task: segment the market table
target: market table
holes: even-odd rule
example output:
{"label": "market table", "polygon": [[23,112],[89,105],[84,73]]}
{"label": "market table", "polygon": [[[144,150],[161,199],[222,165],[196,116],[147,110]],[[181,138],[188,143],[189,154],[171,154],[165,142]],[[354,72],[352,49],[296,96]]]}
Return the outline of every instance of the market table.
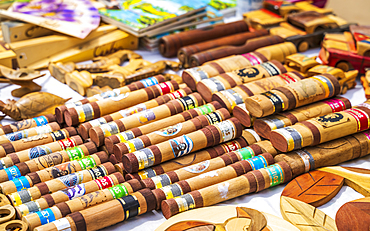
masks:
{"label": "market table", "polygon": [[[249,207],[281,217],[280,208],[280,195],[286,185],[280,185],[257,193],[245,195],[232,200],[229,200],[223,203],[217,204],[217,206],[223,206],[228,205]],[[162,223],[166,220],[160,211],[154,211],[138,216],[104,229],[102,230],[119,230],[150,231],[154,230]],[[47,70],[41,72],[46,74],[45,76],[35,80],[36,83],[42,86],[42,91],[52,93],[64,98],[72,97],[72,102],[84,98],[66,85],[59,82],[49,75],[51,74]],[[344,203],[364,197],[348,186],[344,186],[332,200],[326,204],[318,208],[334,219],[337,211]],[[353,106],[361,103],[366,100],[364,92],[359,80],[357,86],[353,89],[349,90],[344,96],[350,100]],[[342,166],[349,166],[353,167],[366,168],[370,169],[370,154],[369,156],[340,164]],[[19,86],[17,86],[6,84],[0,84],[0,98],[3,102],[7,99],[16,99],[11,96],[11,91]],[[145,59],[152,62],[165,59],[158,53],[145,51],[136,51]],[[303,53],[310,56],[317,55],[319,50],[320,49],[313,49]],[[8,117],[3,120],[2,124],[4,125],[13,121]],[[175,58],[171,60],[178,60]]]}

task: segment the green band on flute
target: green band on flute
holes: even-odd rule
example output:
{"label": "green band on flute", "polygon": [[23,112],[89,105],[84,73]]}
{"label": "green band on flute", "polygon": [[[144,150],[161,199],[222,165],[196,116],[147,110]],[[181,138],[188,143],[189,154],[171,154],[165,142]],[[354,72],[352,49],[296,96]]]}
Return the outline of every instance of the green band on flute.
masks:
{"label": "green band on flute", "polygon": [[239,155],[240,159],[242,160],[246,160],[251,158],[255,156],[255,154],[252,148],[248,147],[246,147],[235,151],[236,154]]}
{"label": "green band on flute", "polygon": [[284,180],[284,174],[282,169],[280,165],[276,164],[272,165],[271,165],[267,167],[266,168],[266,169],[269,175],[270,179],[270,187],[277,185],[283,182]]}

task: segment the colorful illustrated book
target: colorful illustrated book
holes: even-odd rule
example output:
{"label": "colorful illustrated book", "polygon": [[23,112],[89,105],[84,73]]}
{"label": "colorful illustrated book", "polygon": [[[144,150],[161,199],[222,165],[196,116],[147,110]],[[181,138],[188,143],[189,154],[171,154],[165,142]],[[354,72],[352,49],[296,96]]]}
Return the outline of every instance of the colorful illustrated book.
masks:
{"label": "colorful illustrated book", "polygon": [[6,10],[0,10],[0,16],[12,19],[23,21],[65,34],[83,39],[93,30],[97,28],[100,22],[100,16],[98,11],[89,0],[17,0]]}

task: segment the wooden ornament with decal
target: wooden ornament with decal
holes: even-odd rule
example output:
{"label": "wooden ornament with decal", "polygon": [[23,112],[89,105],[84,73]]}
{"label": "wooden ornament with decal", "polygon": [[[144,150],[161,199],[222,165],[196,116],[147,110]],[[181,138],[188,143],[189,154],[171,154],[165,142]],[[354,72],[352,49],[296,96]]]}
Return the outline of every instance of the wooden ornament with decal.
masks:
{"label": "wooden ornament with decal", "polygon": [[107,162],[103,164],[93,168],[84,170],[61,177],[44,182],[39,183],[33,186],[28,188],[27,182],[21,178],[23,190],[22,191],[18,185],[15,192],[13,188],[8,188],[4,189],[3,193],[8,195],[8,197],[13,205],[14,206],[18,206],[27,202],[41,198],[41,196],[59,191],[75,185],[88,182],[111,174],[115,172],[115,168],[111,162]]}
{"label": "wooden ornament with decal", "polygon": [[61,190],[50,194],[45,195],[40,198],[33,201],[28,202],[15,207],[18,217],[22,218],[22,217],[51,207],[59,203],[60,203],[72,200],[75,198],[83,196],[94,192],[112,187],[116,185],[121,184],[126,188],[128,193],[130,194],[141,189],[142,188],[140,184],[137,180],[133,180],[125,182],[123,176],[118,172],[117,172],[110,175],[94,180],[81,184],[75,186],[65,190]]}
{"label": "wooden ornament with decal", "polygon": [[[231,89],[223,90],[225,91],[215,92],[212,96],[212,100],[217,101],[224,107],[228,108],[231,113],[233,110],[236,106],[244,104],[245,100],[246,99],[251,96],[265,92],[277,87],[288,85],[292,83],[296,82],[304,78],[297,72],[288,72],[284,74],[262,79],[237,86]],[[239,111],[235,109],[235,113],[239,113]],[[240,119],[243,117],[241,114]],[[244,124],[244,122],[240,121]]]}
{"label": "wooden ornament with decal", "polygon": [[[300,122],[288,127],[277,129],[271,132],[270,137],[271,141],[275,148],[283,152],[295,150],[309,146],[313,146],[362,131],[369,129],[370,125],[370,110],[369,108],[359,105],[344,111],[332,113],[305,121]],[[369,105],[366,102],[365,105]]]}
{"label": "wooden ornament with decal", "polygon": [[285,73],[286,71],[285,67],[279,62],[275,60],[271,60],[271,61],[259,64],[253,66],[245,67],[235,70],[231,72],[227,72],[217,76],[199,81],[197,84],[197,90],[207,102],[211,101],[212,95],[217,92],[232,88],[236,86],[261,79],[266,78]]}
{"label": "wooden ornament with decal", "polygon": [[214,112],[209,111],[210,113],[203,115],[198,116],[193,119],[187,121],[173,126],[167,127],[157,131],[144,135],[138,137],[127,141],[122,143],[115,144],[113,148],[114,154],[119,160],[122,159],[122,155],[134,152],[151,145],[154,145],[159,143],[164,142],[170,139],[175,138],[188,133],[194,132],[206,126],[221,122],[225,120],[230,118],[230,114],[226,109],[222,108]]}
{"label": "wooden ornament with decal", "polygon": [[[231,141],[221,144],[199,151],[183,156],[149,168],[147,168],[137,173],[129,173],[125,175],[126,180],[131,179],[137,179],[142,180],[162,174],[166,172],[174,171],[195,164],[208,160],[215,158],[229,152],[234,151],[238,149],[246,147],[250,145],[253,150],[262,150],[255,143],[261,140],[260,138],[251,133],[249,129],[242,131],[242,136]],[[261,151],[266,152],[264,149]]]}
{"label": "wooden ornament with decal", "polygon": [[207,160],[185,167],[172,171],[166,172],[158,176],[141,180],[142,184],[148,188],[152,189],[152,190],[160,186],[162,187],[167,186],[163,181],[161,184],[156,184],[156,180],[153,178],[166,178],[171,180],[167,182],[172,184],[177,182],[195,177],[207,172],[208,172],[225,167],[241,160],[244,158],[243,155],[250,158],[263,153],[261,149],[258,145],[252,145],[230,152],[226,153],[220,156]]}
{"label": "wooden ornament with decal", "polygon": [[7,143],[10,143],[21,139],[43,134],[55,131],[60,130],[60,126],[58,123],[54,122],[52,122],[52,123],[37,127],[30,128],[23,130],[20,132],[10,133],[5,135],[1,135],[0,138],[0,145]]}
{"label": "wooden ornament with decal", "polygon": [[208,61],[218,59],[232,55],[242,54],[254,51],[259,48],[271,45],[282,43],[284,42],[284,39],[279,36],[275,35],[266,35],[268,36],[263,36],[246,41],[246,43],[240,46],[225,46],[219,47],[191,55],[189,63],[191,67],[199,66]]}
{"label": "wooden ornament with decal", "polygon": [[80,135],[86,140],[89,136],[89,131],[92,127],[96,127],[109,122],[127,117],[134,114],[162,105],[172,100],[181,98],[188,95],[192,93],[191,89],[187,87],[186,88],[180,89],[176,91],[163,95],[156,98],[139,104],[104,116],[91,121],[80,124],[78,130]]}
{"label": "wooden ornament with decal", "polygon": [[105,115],[115,112],[120,110],[149,100],[164,94],[172,92],[178,89],[178,85],[176,81],[170,81],[168,82],[162,83],[150,87],[119,95],[115,97],[108,98],[95,102],[89,103],[73,108],[68,108],[64,113],[64,120],[68,126],[76,125],[83,122],[98,118]]}
{"label": "wooden ornament with decal", "polygon": [[65,105],[60,106],[55,109],[55,115],[57,120],[60,124],[64,122],[64,111],[65,111],[69,108],[80,106],[83,104],[94,102],[107,98],[116,96],[141,89],[155,85],[160,83],[165,82],[166,78],[161,75],[157,75],[150,78],[144,79],[119,88],[115,89],[111,91],[102,93],[97,95],[94,95],[78,101],[66,103]]}
{"label": "wooden ornament with decal", "polygon": [[208,50],[214,48],[216,48],[220,46],[231,45],[237,46],[242,45],[248,40],[256,37],[268,35],[268,31],[264,29],[260,30],[258,30],[254,32],[245,32],[214,39],[199,43],[193,44],[186,46],[184,46],[178,51],[177,56],[181,63],[183,67],[187,68],[188,66],[189,68],[189,57],[193,54],[195,54],[199,52]]}
{"label": "wooden ornament with decal", "polygon": [[256,95],[250,97],[245,100],[246,109],[249,111],[251,115],[258,118],[263,117],[284,111],[293,109],[314,102],[329,98],[339,94],[341,87],[337,78],[329,74],[324,74],[322,75],[318,75],[284,86],[278,87],[266,92]]}
{"label": "wooden ornament with decal", "polygon": [[108,155],[104,152],[98,152],[98,153],[90,155],[84,158],[78,160],[74,160],[51,167],[41,170],[34,172],[29,173],[25,176],[19,176],[7,181],[0,184],[0,187],[3,192],[7,194],[18,191],[19,187],[18,188],[19,182],[23,182],[28,181],[28,188],[29,188],[39,183],[44,182],[50,181],[50,180],[70,174],[87,169],[90,169],[108,161]]}
{"label": "wooden ornament with decal", "polygon": [[254,128],[257,133],[261,136],[265,138],[270,139],[270,135],[271,131],[280,128],[293,125],[298,122],[307,120],[318,116],[322,116],[330,113],[342,111],[351,108],[351,104],[349,100],[343,97],[335,97],[330,99],[314,103],[294,109],[284,113],[280,113],[263,118],[259,118],[254,121]]}
{"label": "wooden ornament with decal", "polygon": [[165,161],[177,158],[192,152],[224,142],[229,141],[242,135],[242,128],[240,123],[236,118],[232,118],[225,121],[212,125],[206,127],[202,129],[158,144],[150,146],[147,148],[124,155],[122,161],[126,171],[130,173],[165,162]]}
{"label": "wooden ornament with decal", "polygon": [[[97,152],[95,144],[91,142],[89,142],[82,144],[83,142],[80,136],[73,136],[67,139],[47,144],[33,151],[29,150],[25,150],[18,152],[9,154],[5,157],[1,159],[1,163],[3,168],[8,168],[8,170],[4,169],[0,170],[0,182],[4,182],[10,180],[14,177],[19,176],[23,176],[29,173],[34,172],[50,167],[72,160],[74,153],[80,153],[86,156],[93,153]],[[12,173],[10,175],[7,173]]]}
{"label": "wooden ornament with decal", "polygon": [[41,145],[65,139],[78,134],[75,128],[71,127],[67,127],[53,132],[46,133],[21,139],[13,142],[7,143],[0,145],[0,157],[3,157],[8,154],[15,152],[17,152]]}
{"label": "wooden ornament with decal", "polygon": [[278,155],[274,158],[276,162],[280,161],[284,161],[288,163],[292,170],[293,176],[295,177],[309,171],[322,167],[331,166],[368,155],[370,152],[370,145],[369,143],[370,135],[369,131],[364,131],[327,142],[310,147],[306,147],[300,150],[296,150],[291,152],[286,153],[282,153]]}
{"label": "wooden ornament with decal", "polygon": [[[28,224],[31,229],[59,219],[66,216],[71,213],[81,211],[90,207],[106,202],[121,198],[134,193],[142,188],[135,185],[132,189],[132,183],[126,182],[107,188],[95,191],[72,199],[64,202],[60,202],[51,207],[45,210],[51,212],[55,215],[46,222],[40,219],[40,215],[41,211],[29,215],[23,216],[22,220]],[[137,180],[131,180],[131,182],[136,182],[133,184],[138,184]]]}
{"label": "wooden ornament with decal", "polygon": [[190,68],[183,71],[182,77],[184,82],[193,90],[195,90],[196,85],[200,80],[209,78],[228,72],[236,70],[241,68],[255,65],[260,64],[269,60],[278,60],[279,62],[283,62],[286,56],[296,53],[296,47],[290,43],[281,43],[273,45],[260,48],[253,52],[248,53],[239,55],[233,55],[223,58],[207,62],[202,65],[202,66]]}
{"label": "wooden ornament with decal", "polygon": [[176,124],[184,122],[201,115],[206,114],[210,112],[213,112],[221,108],[221,105],[217,102],[212,102],[202,106],[187,110],[178,114],[164,118],[142,126],[135,128],[130,129],[115,135],[109,136],[105,138],[104,143],[108,151],[111,155],[114,151],[114,145],[120,143],[133,139],[137,137],[151,133],[164,128],[165,127],[173,126]]}
{"label": "wooden ornament with decal", "polygon": [[[64,227],[68,227],[72,230],[85,230],[89,231],[98,230],[112,225],[153,210],[155,205],[154,200],[155,200],[153,195],[149,189],[142,189],[130,195],[117,199],[105,202],[89,208],[70,214],[65,218],[60,219],[58,224],[63,224]],[[54,222],[35,228],[35,231],[44,231],[49,230],[58,231],[58,227],[55,222]],[[95,211],[101,211],[98,213]]]}
{"label": "wooden ornament with decal", "polygon": [[188,193],[174,199],[163,200],[161,206],[163,214],[167,219],[177,214],[191,209],[204,207],[213,205],[242,195],[260,191],[273,186],[290,181],[292,178],[290,167],[284,162],[280,162],[265,168],[252,171],[238,177]]}
{"label": "wooden ornament with decal", "polygon": [[25,119],[20,121],[14,122],[7,125],[3,125],[0,129],[0,136],[11,133],[16,132],[27,129],[44,125],[49,124],[56,121],[55,115],[53,114],[47,114],[42,116],[29,119]]}
{"label": "wooden ornament with decal", "polygon": [[[166,179],[163,175],[151,178],[152,182],[145,182],[149,184],[150,188],[155,188],[152,192],[156,198],[157,208],[155,209],[160,209],[162,201],[180,196],[193,191],[197,190],[229,180],[251,171],[260,169],[268,166],[274,164],[274,161],[272,155],[268,153],[265,153],[245,160],[240,157],[241,160],[227,166],[195,176],[191,178],[182,180],[177,182],[172,182],[171,177]],[[165,182],[169,179],[171,184],[162,184],[162,182],[167,183]]]}
{"label": "wooden ornament with decal", "polygon": [[[127,117],[104,124],[98,127],[91,128],[89,131],[89,135],[91,139],[97,146],[101,146],[104,142],[104,138],[121,132],[148,124],[158,120],[163,119],[204,104],[202,97],[198,93],[194,93],[187,96],[177,99],[172,100],[165,104],[131,115]],[[155,129],[163,128],[163,123]]]}

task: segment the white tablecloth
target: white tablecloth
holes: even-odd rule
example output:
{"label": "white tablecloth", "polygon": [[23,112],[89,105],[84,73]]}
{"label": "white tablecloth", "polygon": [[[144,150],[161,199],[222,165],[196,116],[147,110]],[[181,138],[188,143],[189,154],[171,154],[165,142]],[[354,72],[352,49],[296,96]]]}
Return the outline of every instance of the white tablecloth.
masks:
{"label": "white tablecloth", "polygon": [[[280,185],[257,193],[243,196],[218,204],[218,206],[229,205],[249,207],[281,217],[280,210],[280,195],[286,185]],[[160,211],[154,211],[138,216],[104,229],[105,230],[113,230],[117,231],[121,230],[150,231],[154,230],[162,223],[166,220]],[[50,75],[48,71],[44,71],[47,75],[34,81],[42,86],[42,91],[49,92],[65,98],[72,97],[73,102],[74,101],[84,98],[66,85],[59,82],[52,77]],[[321,210],[334,219],[337,211],[345,202],[364,197],[346,185],[339,192],[331,201],[324,205],[319,207]],[[348,91],[344,96],[351,100],[352,105],[360,104],[366,100],[361,84],[357,84],[355,88]],[[340,164],[343,166],[350,166],[370,169],[370,156]],[[3,102],[6,99],[12,98],[10,91],[18,87],[5,84],[0,84],[0,98]],[[138,51],[138,53],[142,55],[144,59],[154,62],[163,59],[159,54],[145,51]],[[319,49],[316,49],[305,52],[308,56],[317,55]],[[13,120],[5,119],[2,124],[7,124]]]}

